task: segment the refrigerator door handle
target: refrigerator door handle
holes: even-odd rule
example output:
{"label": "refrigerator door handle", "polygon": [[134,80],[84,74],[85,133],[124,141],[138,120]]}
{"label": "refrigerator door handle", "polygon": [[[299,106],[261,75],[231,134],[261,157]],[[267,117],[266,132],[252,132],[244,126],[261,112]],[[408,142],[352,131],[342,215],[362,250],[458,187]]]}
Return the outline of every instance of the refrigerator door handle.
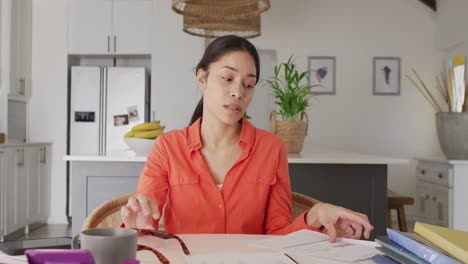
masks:
{"label": "refrigerator door handle", "polygon": [[107,142],[107,99],[108,79],[108,68],[104,66],[103,73],[104,71],[103,82],[103,94],[101,98],[103,99],[102,120],[103,135],[102,136],[102,147],[103,155],[107,155],[107,150],[106,146]]}
{"label": "refrigerator door handle", "polygon": [[103,155],[102,147],[103,125],[102,116],[103,108],[102,104],[103,86],[103,68],[100,68],[100,76],[99,95],[99,117],[98,115],[99,121],[98,125],[99,133],[98,155]]}

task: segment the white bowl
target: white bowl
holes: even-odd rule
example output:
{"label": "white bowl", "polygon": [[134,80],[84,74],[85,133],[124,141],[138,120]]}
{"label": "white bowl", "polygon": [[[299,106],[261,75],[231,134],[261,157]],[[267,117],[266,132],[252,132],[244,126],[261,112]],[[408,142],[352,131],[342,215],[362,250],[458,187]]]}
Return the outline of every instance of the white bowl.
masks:
{"label": "white bowl", "polygon": [[152,148],[155,139],[130,138],[124,138],[125,143],[126,143],[131,150],[135,152],[137,156],[147,156],[150,152]]}

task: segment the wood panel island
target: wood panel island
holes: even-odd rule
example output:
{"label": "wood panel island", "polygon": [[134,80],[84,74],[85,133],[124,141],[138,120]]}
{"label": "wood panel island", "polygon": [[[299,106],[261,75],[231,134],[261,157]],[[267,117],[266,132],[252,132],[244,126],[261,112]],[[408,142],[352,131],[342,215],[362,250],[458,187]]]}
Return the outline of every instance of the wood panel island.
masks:
{"label": "wood panel island", "polygon": [[[343,206],[368,215],[370,222],[376,227],[371,238],[386,234],[386,220],[387,166],[393,164],[405,164],[410,161],[405,159],[368,155],[305,145],[302,153],[288,155],[289,168],[292,191],[302,193],[323,201]],[[106,156],[64,156],[65,161],[70,161],[71,171],[71,201],[72,231],[75,235],[80,229],[86,217],[95,208],[105,201],[123,194],[135,191],[139,175],[146,161],[146,157],[133,156],[131,150]]]}

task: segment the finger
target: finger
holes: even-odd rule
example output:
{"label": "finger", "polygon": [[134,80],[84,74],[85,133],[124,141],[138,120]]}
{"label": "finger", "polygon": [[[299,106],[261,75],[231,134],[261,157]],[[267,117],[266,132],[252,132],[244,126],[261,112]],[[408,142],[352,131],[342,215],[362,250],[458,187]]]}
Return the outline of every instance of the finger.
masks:
{"label": "finger", "polygon": [[145,195],[141,194],[139,194],[137,198],[139,203],[141,207],[141,210],[144,216],[148,216],[152,213],[151,208],[149,202],[149,201]]}
{"label": "finger", "polygon": [[160,218],[160,213],[158,208],[158,204],[157,201],[150,199],[149,201],[153,219],[157,220],[158,219]]}
{"label": "finger", "polygon": [[345,230],[344,228],[346,235],[345,233],[345,238],[352,238],[354,234],[354,229],[350,226],[348,226]]}
{"label": "finger", "polygon": [[372,225],[371,228],[367,228],[367,227],[365,228],[364,237],[367,239],[371,238],[370,237],[370,233],[374,228]]}
{"label": "finger", "polygon": [[138,201],[135,197],[131,196],[133,197],[130,197],[127,203],[127,207],[129,207],[134,211],[132,212],[136,213],[140,211],[140,206]]}
{"label": "finger", "polygon": [[329,241],[333,243],[336,242],[337,234],[335,227],[332,222],[328,222],[323,225],[326,227],[328,235],[330,236]]}
{"label": "finger", "polygon": [[344,212],[343,210],[340,216],[340,217],[345,218],[351,221],[351,222],[355,222],[360,224],[366,228],[373,229],[373,227],[369,222],[366,216],[366,219],[365,219],[358,215],[359,213],[354,212],[350,210],[345,210]]}
{"label": "finger", "polygon": [[125,227],[129,228],[136,227],[135,216],[132,211],[131,209],[130,209],[126,206],[122,206],[120,211],[121,213],[122,220],[125,226]]}
{"label": "finger", "polygon": [[356,239],[360,239],[360,238],[362,234],[362,226],[360,224],[356,223],[352,223],[352,226],[355,232],[353,238]]}

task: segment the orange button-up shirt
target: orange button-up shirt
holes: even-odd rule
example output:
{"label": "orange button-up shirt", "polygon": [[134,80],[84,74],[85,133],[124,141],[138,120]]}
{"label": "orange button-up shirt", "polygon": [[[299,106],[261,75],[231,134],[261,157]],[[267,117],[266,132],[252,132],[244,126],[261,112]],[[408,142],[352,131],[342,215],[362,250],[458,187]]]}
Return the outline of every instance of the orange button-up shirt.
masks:
{"label": "orange button-up shirt", "polygon": [[[241,156],[225,176],[221,191],[219,190],[209,169],[205,162],[200,150],[202,146],[200,134],[201,118],[192,125],[181,130],[170,131],[158,137],[147,159],[147,163],[141,173],[138,184],[137,193],[142,193],[157,201],[160,213],[164,207],[164,222],[165,230],[172,233],[226,233],[249,234],[285,234],[303,229],[319,230],[306,225],[304,212],[293,221],[291,215],[291,193],[286,152],[284,143],[272,133],[256,128],[246,120],[242,119],[242,127],[239,144],[242,150]],[[159,224],[155,221],[156,229]]]}

